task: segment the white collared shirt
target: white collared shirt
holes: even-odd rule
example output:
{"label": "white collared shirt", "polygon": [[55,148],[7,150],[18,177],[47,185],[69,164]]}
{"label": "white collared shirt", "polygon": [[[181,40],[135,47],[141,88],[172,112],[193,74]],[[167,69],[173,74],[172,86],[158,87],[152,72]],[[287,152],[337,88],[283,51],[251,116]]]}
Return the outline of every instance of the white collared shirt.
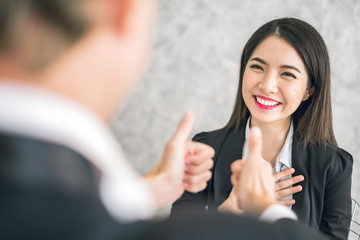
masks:
{"label": "white collared shirt", "polygon": [[[286,138],[286,139],[282,148],[279,154],[276,159],[275,165],[272,172],[276,173],[292,167],[292,151],[293,133],[294,129],[293,127],[293,123],[292,121]],[[245,132],[245,139],[243,149],[243,154],[242,159],[246,159],[248,155],[248,146],[247,141],[249,132],[250,124],[250,116],[247,122]],[[282,198],[279,199],[281,200],[289,200],[293,198],[293,195],[289,195]],[[278,181],[282,181],[291,177],[291,175],[280,180]],[[291,209],[291,206],[288,207]]]}
{"label": "white collared shirt", "polygon": [[147,218],[151,216],[155,210],[155,204],[152,194],[147,186],[128,163],[117,141],[109,129],[97,116],[87,109],[72,101],[45,90],[33,87],[27,87],[10,83],[4,81],[0,81],[0,131],[12,134],[17,134],[66,146],[81,154],[102,172],[100,183],[100,196],[107,210],[116,218],[123,221],[129,221]]}

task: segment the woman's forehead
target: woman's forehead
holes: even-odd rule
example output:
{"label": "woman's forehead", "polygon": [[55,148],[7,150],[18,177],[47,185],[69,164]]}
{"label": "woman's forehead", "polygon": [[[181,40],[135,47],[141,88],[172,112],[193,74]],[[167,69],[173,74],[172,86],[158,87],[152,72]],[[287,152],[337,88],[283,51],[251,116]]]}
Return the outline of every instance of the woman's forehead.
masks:
{"label": "woman's forehead", "polygon": [[255,49],[249,59],[250,62],[254,58],[259,58],[263,60],[266,64],[274,66],[290,65],[295,66],[300,69],[306,70],[301,57],[299,55],[295,48],[289,43],[285,40],[277,36],[270,36],[260,43]]}

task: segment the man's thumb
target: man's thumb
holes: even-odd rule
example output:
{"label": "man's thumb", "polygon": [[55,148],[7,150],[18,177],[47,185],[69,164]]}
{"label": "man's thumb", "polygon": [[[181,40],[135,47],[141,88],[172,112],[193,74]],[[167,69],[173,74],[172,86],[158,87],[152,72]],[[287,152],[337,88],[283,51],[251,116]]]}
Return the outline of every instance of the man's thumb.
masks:
{"label": "man's thumb", "polygon": [[172,138],[173,141],[178,142],[185,142],[188,138],[192,130],[194,122],[194,115],[192,112],[188,111],[189,112],[185,112],[181,121],[179,124],[177,129]]}
{"label": "man's thumb", "polygon": [[250,129],[248,141],[249,152],[247,162],[248,160],[253,161],[257,159],[261,159],[262,143],[262,136],[260,128],[256,127],[253,127]]}

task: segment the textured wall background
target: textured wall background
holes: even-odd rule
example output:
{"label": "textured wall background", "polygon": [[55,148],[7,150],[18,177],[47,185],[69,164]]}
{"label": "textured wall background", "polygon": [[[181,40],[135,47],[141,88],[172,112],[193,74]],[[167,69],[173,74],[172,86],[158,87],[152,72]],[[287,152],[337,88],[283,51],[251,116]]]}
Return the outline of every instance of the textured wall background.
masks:
{"label": "textured wall background", "polygon": [[238,80],[238,68],[241,51],[251,34],[264,23],[275,18],[284,17],[298,17],[312,24],[322,35],[328,47],[332,64],[332,95],[335,132],[339,145],[351,153],[355,159],[352,196],[360,201],[360,78],[360,1],[354,0],[231,0],[161,0],[160,4],[158,24],[155,34],[154,49],[151,56],[151,62],[143,80],[137,87],[114,124],[114,129],[127,155],[141,172],[147,172],[159,158],[165,142],[169,139],[184,111],[190,109],[196,114],[196,122],[193,133],[223,127],[228,120],[233,106]]}

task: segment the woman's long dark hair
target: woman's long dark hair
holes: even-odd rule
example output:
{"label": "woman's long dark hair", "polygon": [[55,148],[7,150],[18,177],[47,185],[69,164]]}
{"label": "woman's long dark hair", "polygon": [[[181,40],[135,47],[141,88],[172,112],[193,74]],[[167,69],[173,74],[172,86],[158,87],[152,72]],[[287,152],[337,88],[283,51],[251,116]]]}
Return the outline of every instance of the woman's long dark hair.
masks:
{"label": "woman's long dark hair", "polygon": [[265,24],[256,31],[247,42],[241,56],[239,84],[235,104],[232,115],[226,127],[236,130],[245,123],[250,113],[243,99],[242,92],[243,77],[246,66],[250,57],[257,46],[266,39],[271,36],[277,36],[288,42],[297,52],[301,58],[304,64],[308,74],[308,88],[314,87],[316,89],[311,97],[307,100],[302,102],[296,111],[292,115],[295,129],[294,133],[306,147],[313,144],[318,143],[322,145],[331,144],[337,146],[333,130],[332,114],[330,84],[331,84],[330,75],[330,62],[325,42],[315,28],[303,21],[295,18],[283,18],[273,20]]}

